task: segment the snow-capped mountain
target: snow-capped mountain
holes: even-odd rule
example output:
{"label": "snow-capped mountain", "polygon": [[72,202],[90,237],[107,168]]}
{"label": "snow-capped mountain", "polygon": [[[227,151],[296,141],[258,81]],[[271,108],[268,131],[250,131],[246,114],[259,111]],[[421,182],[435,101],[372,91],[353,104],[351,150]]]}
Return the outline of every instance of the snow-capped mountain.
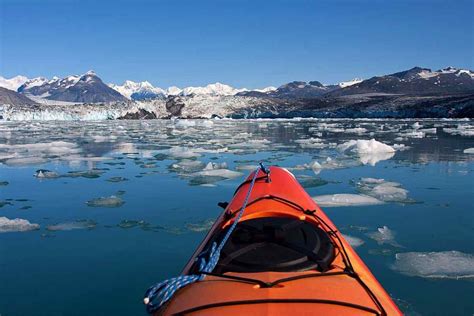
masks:
{"label": "snow-capped mountain", "polygon": [[12,90],[16,92],[19,87],[29,80],[28,78],[24,76],[19,75],[8,79],[1,76],[0,77],[0,87],[6,88],[7,89]]}
{"label": "snow-capped mountain", "polygon": [[427,68],[415,67],[408,70],[386,75],[374,77],[329,93],[330,96],[335,96],[359,94],[374,93],[403,94],[414,95],[447,94],[474,93],[474,71],[449,67],[435,71]]}
{"label": "snow-capped mountain", "polygon": [[180,94],[184,96],[193,95],[210,95],[219,96],[234,95],[238,93],[247,90],[245,89],[237,89],[225,84],[217,82],[213,84],[209,84],[204,87],[187,87],[182,90]]}
{"label": "snow-capped mountain", "polygon": [[[169,96],[185,96],[198,95],[221,96],[226,96],[235,95],[240,92],[247,91],[247,89],[237,89],[225,84],[220,83],[218,82],[201,87],[200,86],[196,87],[190,86],[182,89],[176,86],[172,86],[166,89],[155,87],[147,81],[143,82],[135,82],[128,80],[122,85],[109,84],[109,86],[128,98],[134,100],[140,100],[162,98]],[[270,87],[258,91],[266,92],[274,90],[276,88]]]}
{"label": "snow-capped mountain", "polygon": [[166,95],[180,95],[182,92],[184,90],[176,86],[172,86],[167,89],[166,90]]}
{"label": "snow-capped mountain", "polygon": [[27,81],[18,88],[18,92],[28,95],[39,97],[44,99],[80,103],[92,103],[109,102],[126,101],[125,97],[115,90],[104,84],[100,78],[91,70],[82,75],[74,75],[63,78],[54,77],[53,79],[49,80],[45,78],[35,78]]}
{"label": "snow-capped mountain", "polygon": [[255,89],[251,91],[254,91],[262,93],[269,93],[274,91],[278,89],[277,88],[273,86],[270,86],[266,87],[262,89]]}
{"label": "snow-capped mountain", "polygon": [[162,98],[166,97],[167,93],[162,89],[158,87],[154,87],[152,84],[147,81],[141,82],[137,82],[126,80],[123,85],[108,84],[110,85],[108,86],[117,91],[129,99],[136,100],[142,100],[158,98]]}
{"label": "snow-capped mountain", "polygon": [[355,78],[349,81],[343,82],[338,83],[339,87],[343,88],[351,86],[359,83],[363,81],[364,80],[359,78]]}

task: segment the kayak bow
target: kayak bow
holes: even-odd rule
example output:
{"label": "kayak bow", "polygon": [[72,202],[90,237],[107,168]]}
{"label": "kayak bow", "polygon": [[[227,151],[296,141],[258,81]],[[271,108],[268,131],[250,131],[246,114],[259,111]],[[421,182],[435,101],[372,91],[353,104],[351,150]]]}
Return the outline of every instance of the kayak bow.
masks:
{"label": "kayak bow", "polygon": [[[237,189],[230,203],[221,204],[226,207],[185,267],[181,276],[158,284],[148,290],[145,299],[149,312],[155,315],[355,315],[403,315],[393,301],[331,221],[300,185],[292,174],[285,169],[277,167],[266,169],[262,166],[250,175]],[[162,300],[157,306],[152,303],[158,292]]]}

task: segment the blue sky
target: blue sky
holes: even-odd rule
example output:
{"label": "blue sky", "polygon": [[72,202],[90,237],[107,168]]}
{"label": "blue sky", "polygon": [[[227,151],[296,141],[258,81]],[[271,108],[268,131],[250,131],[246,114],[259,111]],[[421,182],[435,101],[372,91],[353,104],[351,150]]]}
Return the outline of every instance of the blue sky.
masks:
{"label": "blue sky", "polygon": [[139,1],[0,0],[0,75],[7,77],[22,74],[28,77],[79,74],[93,68],[105,82],[120,83],[127,79],[138,81],[147,80],[158,87],[200,85],[218,81],[241,87],[253,88],[280,84],[294,80],[318,80],[324,83],[333,83],[358,77],[367,78],[376,75],[399,71],[418,65],[436,69],[451,66],[474,69],[474,34],[472,18],[474,10],[472,1],[405,0],[293,1],[226,0],[202,1],[197,0]]}

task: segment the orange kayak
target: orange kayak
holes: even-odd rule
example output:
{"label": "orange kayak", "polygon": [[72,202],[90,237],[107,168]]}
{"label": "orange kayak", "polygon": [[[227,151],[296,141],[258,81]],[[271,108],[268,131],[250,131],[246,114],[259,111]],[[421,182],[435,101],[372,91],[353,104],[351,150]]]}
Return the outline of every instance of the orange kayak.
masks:
{"label": "orange kayak", "polygon": [[[292,174],[285,169],[277,167],[254,171],[237,189],[231,202],[224,204],[225,210],[217,220],[184,269],[181,277],[191,275],[202,275],[198,280],[180,288],[161,307],[151,310],[154,315],[360,315],[403,315],[393,301],[331,221],[300,185]],[[199,258],[211,251],[212,244],[223,239],[233,225],[233,230],[224,244],[217,262],[210,272],[203,273],[199,263]]]}

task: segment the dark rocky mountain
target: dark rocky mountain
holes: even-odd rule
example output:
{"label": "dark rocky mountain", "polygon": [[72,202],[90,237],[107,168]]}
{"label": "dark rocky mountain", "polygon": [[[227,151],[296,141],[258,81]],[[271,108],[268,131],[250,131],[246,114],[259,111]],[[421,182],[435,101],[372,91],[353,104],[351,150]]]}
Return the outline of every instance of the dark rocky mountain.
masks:
{"label": "dark rocky mountain", "polygon": [[288,83],[281,86],[274,91],[267,92],[267,93],[255,91],[248,91],[237,94],[241,96],[266,97],[286,99],[303,99],[314,98],[319,97],[329,92],[341,88],[336,85],[325,86],[318,81],[303,82],[305,81],[294,81],[289,83]]}
{"label": "dark rocky mountain", "polygon": [[33,105],[37,104],[37,103],[23,95],[17,92],[1,87],[0,88],[0,105],[6,105],[4,104],[15,105]]}
{"label": "dark rocky mountain", "polygon": [[127,99],[118,92],[105,84],[102,81],[94,72],[90,71],[80,76],[69,76],[63,79],[55,78],[48,81],[43,78],[38,78],[28,81],[18,88],[18,92],[27,95],[32,95],[51,100],[71,102],[82,103],[92,103],[111,102],[126,101]]}
{"label": "dark rocky mountain", "polygon": [[237,119],[244,118],[292,118],[296,117],[343,118],[461,118],[474,118],[474,94],[462,94],[443,96],[422,96],[361,94],[345,97],[290,100],[269,99],[261,104],[237,110],[229,117]]}
{"label": "dark rocky mountain", "polygon": [[277,90],[266,93],[255,91],[244,92],[237,94],[242,96],[265,97],[285,99],[309,99],[323,97],[334,97],[361,94],[387,94],[420,95],[446,95],[455,94],[474,93],[474,72],[470,70],[459,69],[450,67],[434,71],[430,69],[417,67],[408,70],[386,75],[373,77],[369,79],[347,86],[341,85],[323,85],[317,81],[311,81],[307,83],[302,81],[296,81],[280,86]]}
{"label": "dark rocky mountain", "polygon": [[363,81],[345,88],[332,91],[326,95],[333,97],[358,94],[384,93],[389,94],[420,95],[444,95],[466,93],[474,93],[474,72],[469,70],[458,69],[450,67],[435,71],[425,68],[415,67],[408,70],[387,75],[374,77]]}

